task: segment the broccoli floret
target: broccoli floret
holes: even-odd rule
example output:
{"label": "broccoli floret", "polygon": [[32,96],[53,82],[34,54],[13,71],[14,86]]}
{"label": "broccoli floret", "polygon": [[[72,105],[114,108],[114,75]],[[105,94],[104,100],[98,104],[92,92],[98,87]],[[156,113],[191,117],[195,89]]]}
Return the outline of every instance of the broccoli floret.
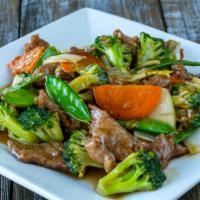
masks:
{"label": "broccoli floret", "polygon": [[107,175],[99,180],[97,187],[97,192],[105,196],[114,194],[119,193],[131,192],[135,191],[154,190],[162,186],[162,184],[166,179],[165,175],[161,169],[160,161],[153,152],[147,152],[139,151],[129,155],[127,158],[120,163]]}
{"label": "broccoli floret", "polygon": [[26,130],[23,127],[16,119],[16,111],[13,106],[10,105],[2,101],[0,103],[0,127],[3,128],[7,129],[9,134],[9,137],[14,139],[20,142],[27,143],[36,143],[40,141],[40,140],[32,131]]}
{"label": "broccoli floret", "polygon": [[75,132],[74,130],[70,136],[69,140],[65,142],[64,147],[63,158],[66,163],[71,174],[72,174],[81,178],[85,175],[86,169],[88,167],[104,168],[103,167],[102,165],[97,163],[90,158],[84,146],[85,146],[86,140],[86,135],[84,130],[76,130]]}
{"label": "broccoli floret", "polygon": [[179,108],[190,109],[199,109],[200,107],[200,89],[190,84],[186,84],[182,83],[184,84],[177,84],[172,87],[171,90],[172,97],[174,105]]}
{"label": "broccoli floret", "polygon": [[89,89],[91,86],[96,85],[102,85],[108,83],[108,79],[107,75],[103,69],[99,66],[95,64],[96,65],[92,65],[85,68],[84,70],[80,71],[81,75],[70,82],[69,84],[74,91],[79,92],[82,90]]}
{"label": "broccoli floret", "polygon": [[47,142],[52,140],[55,141],[63,141],[64,137],[63,136],[62,130],[61,130],[59,118],[57,113],[54,113],[54,114],[48,111],[43,109],[36,106],[31,106],[33,107],[29,107],[20,113],[17,117],[18,122],[22,124],[22,125],[25,130],[29,130],[34,133],[43,141]]}
{"label": "broccoli floret", "polygon": [[121,71],[126,72],[127,72],[132,62],[132,57],[131,50],[129,46],[121,42],[122,41],[115,36],[113,36],[107,35],[109,36],[102,35],[104,36],[98,36],[95,40],[94,46],[99,53],[105,55],[111,64],[115,67],[119,68]]}
{"label": "broccoli floret", "polygon": [[161,39],[152,37],[146,33],[142,32],[140,35],[140,47],[138,48],[137,55],[137,67],[139,68],[147,66],[150,66],[155,64],[159,64],[164,61],[166,62],[167,61],[176,60],[176,58],[175,54],[166,47],[164,41]]}
{"label": "broccoli floret", "polygon": [[191,129],[198,128],[200,127],[200,110],[192,110],[188,111],[188,116],[189,117],[185,118],[185,125],[187,122],[187,129]]}

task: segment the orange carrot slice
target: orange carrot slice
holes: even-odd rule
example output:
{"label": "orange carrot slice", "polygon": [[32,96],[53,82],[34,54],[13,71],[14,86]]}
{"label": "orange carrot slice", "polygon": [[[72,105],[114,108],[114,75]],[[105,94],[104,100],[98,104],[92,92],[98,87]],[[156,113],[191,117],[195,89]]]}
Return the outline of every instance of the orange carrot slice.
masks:
{"label": "orange carrot slice", "polygon": [[103,62],[99,59],[94,56],[90,53],[89,52],[85,52],[84,50],[76,48],[71,48],[70,53],[77,55],[84,56],[87,58],[75,63],[66,62],[60,63],[60,65],[63,69],[64,71],[68,73],[78,71],[76,70],[82,69],[88,66],[89,65],[93,64],[97,64],[101,66],[103,66]]}
{"label": "orange carrot slice", "polygon": [[20,74],[24,72],[27,73],[31,73],[32,70],[35,65],[42,55],[45,49],[44,47],[37,47],[21,56],[18,56],[7,65],[11,70],[12,70],[13,74]]}
{"label": "orange carrot slice", "polygon": [[125,120],[137,119],[145,117],[149,115],[156,107],[159,103],[161,98],[161,94],[162,88],[157,86],[145,85],[101,85],[103,86],[98,86],[93,88],[95,99],[97,104],[103,109],[107,111],[114,117],[118,119]]}

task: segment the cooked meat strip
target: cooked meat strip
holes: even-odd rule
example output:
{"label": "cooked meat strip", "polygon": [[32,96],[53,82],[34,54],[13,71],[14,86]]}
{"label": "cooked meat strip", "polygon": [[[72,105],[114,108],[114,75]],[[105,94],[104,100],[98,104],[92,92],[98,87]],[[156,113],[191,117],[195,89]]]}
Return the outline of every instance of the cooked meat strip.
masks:
{"label": "cooked meat strip", "polygon": [[187,73],[187,71],[184,66],[185,65],[179,64],[178,65],[174,65],[172,66],[173,74],[172,72],[172,77],[175,77],[179,79],[187,81],[191,81],[192,77],[188,71]]}
{"label": "cooked meat strip", "polygon": [[187,147],[180,144],[176,144],[174,148],[173,158],[174,157],[176,157],[184,155],[188,153],[189,151]]}
{"label": "cooked meat strip", "polygon": [[195,111],[191,109],[179,109],[177,110],[176,111],[176,121],[178,122],[177,125],[177,129],[181,131],[183,130],[187,130],[188,129],[190,125],[189,126],[189,121],[191,117],[191,115],[192,117]]}
{"label": "cooked meat strip", "polygon": [[169,88],[170,84],[170,79],[167,78],[162,76],[156,75],[151,77],[147,80],[143,80],[143,84],[152,85],[161,86],[159,87]]}
{"label": "cooked meat strip", "polygon": [[65,163],[62,158],[62,154],[64,146],[63,143],[53,142],[37,144],[23,144],[13,140],[9,139],[7,143],[9,151],[20,160],[27,163],[32,163],[57,170],[62,172],[66,172],[68,171]]}
{"label": "cooked meat strip", "polygon": [[69,82],[75,78],[75,74],[73,73],[67,74],[69,73],[64,72],[64,71],[61,67],[57,67],[55,71],[54,72],[55,77],[59,78],[67,82]]}
{"label": "cooked meat strip", "polygon": [[88,47],[83,49],[75,47],[70,47],[70,51],[69,52],[73,54],[73,53],[81,55],[85,53],[91,53],[96,49],[93,47]]}
{"label": "cooked meat strip", "polygon": [[151,151],[151,142],[146,141],[134,136],[133,139],[134,147],[134,151],[144,150],[145,151]]}
{"label": "cooked meat strip", "polygon": [[25,53],[37,47],[44,47],[46,49],[49,45],[46,41],[40,38],[38,34],[34,35],[32,35],[31,40],[30,42],[25,44],[24,49],[24,51]]}
{"label": "cooked meat strip", "polygon": [[114,154],[117,161],[120,161],[127,157],[132,151],[133,153],[133,136],[129,133],[122,127],[111,117],[109,115],[107,112],[100,109],[95,106],[91,105],[90,105],[92,120],[90,126],[90,131],[89,131],[92,136],[96,138],[100,138],[101,144],[106,146],[108,150]]}
{"label": "cooked meat strip", "polygon": [[162,134],[158,136],[156,136],[154,141],[152,145],[152,151],[154,151],[159,158],[161,162],[163,168],[165,168],[167,165],[170,159],[173,157],[174,153],[174,137],[171,135],[166,135]]}
{"label": "cooked meat strip", "polygon": [[43,73],[45,75],[49,75],[47,74],[53,75],[55,71],[58,66],[58,64],[53,63],[51,64],[42,65],[34,71],[34,75],[35,74]]}
{"label": "cooked meat strip", "polygon": [[40,87],[44,87],[45,81],[45,75],[54,75],[54,73],[56,69],[58,66],[58,64],[53,63],[55,64],[50,64],[42,65],[36,69],[33,73],[35,75],[41,73],[43,73],[44,74],[40,80],[35,83],[36,85],[36,86]]}
{"label": "cooked meat strip", "polygon": [[99,138],[91,138],[87,143],[85,146],[86,149],[88,153],[91,158],[99,163],[104,165],[104,168],[107,173],[108,173],[116,166],[116,162],[115,157],[107,148],[106,146],[101,144],[101,142]]}
{"label": "cooked meat strip", "polygon": [[184,57],[184,49],[181,48],[180,51],[180,59],[182,60]]}
{"label": "cooked meat strip", "polygon": [[[163,168],[165,168],[171,159],[176,156],[182,155],[188,152],[187,148],[181,145],[174,145],[174,135],[166,135],[162,134],[158,136],[156,136],[154,142],[150,143],[134,136],[129,133],[114,120],[107,112],[100,109],[95,106],[90,105],[92,119],[89,132],[92,137],[86,145],[86,149],[92,159],[94,159],[96,162],[103,163],[105,168],[107,172],[115,166],[115,161],[121,161],[125,158],[131,153],[139,150],[152,151],[156,153],[161,162]],[[109,160],[108,165],[105,161],[105,158]],[[106,163],[108,167],[106,169]]]}
{"label": "cooked meat strip", "polygon": [[133,47],[133,46],[137,46],[137,45],[139,42],[139,38],[137,36],[131,37],[124,34],[121,30],[118,29],[114,31],[113,34],[114,35],[117,37],[123,42]]}
{"label": "cooked meat strip", "polygon": [[46,90],[40,90],[39,95],[36,102],[37,103],[39,107],[46,108],[50,111],[53,112],[57,112],[59,116],[62,123],[63,123],[64,127],[71,131],[72,130],[79,128],[80,128],[80,124],[75,120],[70,119],[64,111],[59,108],[59,106],[54,103],[48,96],[45,91]]}

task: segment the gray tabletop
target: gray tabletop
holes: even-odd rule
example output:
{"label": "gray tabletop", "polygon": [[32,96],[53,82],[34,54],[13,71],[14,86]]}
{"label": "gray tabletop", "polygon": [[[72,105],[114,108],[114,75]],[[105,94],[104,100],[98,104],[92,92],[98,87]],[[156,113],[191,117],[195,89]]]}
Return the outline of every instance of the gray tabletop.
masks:
{"label": "gray tabletop", "polygon": [[[51,22],[76,10],[83,7],[90,7],[111,13],[140,22],[148,25],[196,42],[200,42],[200,0],[0,0],[0,47],[34,30]],[[0,200],[44,200],[44,198],[1,176],[0,179]],[[200,184],[179,199],[182,200],[200,200]],[[158,200],[163,198],[161,196]]]}

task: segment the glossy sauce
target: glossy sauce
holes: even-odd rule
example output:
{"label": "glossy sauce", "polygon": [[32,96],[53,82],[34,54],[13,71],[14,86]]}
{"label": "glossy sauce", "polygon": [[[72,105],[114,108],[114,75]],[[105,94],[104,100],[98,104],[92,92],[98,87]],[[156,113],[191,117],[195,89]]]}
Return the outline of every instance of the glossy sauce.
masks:
{"label": "glossy sauce", "polygon": [[[95,192],[99,179],[106,175],[105,171],[100,169],[88,169],[88,171],[84,179],[82,180],[88,182],[92,187],[92,188]],[[123,200],[123,198],[127,195],[125,194],[115,194],[117,195],[112,195],[108,197],[107,198],[111,200]]]}
{"label": "glossy sauce", "polygon": [[7,144],[8,137],[8,133],[4,132],[0,132],[0,143],[3,144]]}

